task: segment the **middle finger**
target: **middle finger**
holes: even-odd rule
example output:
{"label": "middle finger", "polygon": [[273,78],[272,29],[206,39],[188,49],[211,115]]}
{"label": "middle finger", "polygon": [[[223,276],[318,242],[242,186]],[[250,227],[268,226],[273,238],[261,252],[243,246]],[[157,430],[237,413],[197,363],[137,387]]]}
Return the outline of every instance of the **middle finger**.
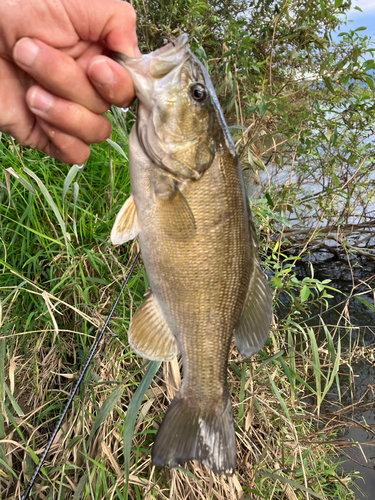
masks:
{"label": "middle finger", "polygon": [[59,96],[67,100],[76,102],[87,108],[95,113],[102,113],[108,109],[108,105],[95,90],[85,73],[84,69],[80,67],[76,60],[63,52],[50,46],[39,40],[28,38],[23,38],[17,42],[12,53],[16,64],[33,77],[39,83],[54,94]]}

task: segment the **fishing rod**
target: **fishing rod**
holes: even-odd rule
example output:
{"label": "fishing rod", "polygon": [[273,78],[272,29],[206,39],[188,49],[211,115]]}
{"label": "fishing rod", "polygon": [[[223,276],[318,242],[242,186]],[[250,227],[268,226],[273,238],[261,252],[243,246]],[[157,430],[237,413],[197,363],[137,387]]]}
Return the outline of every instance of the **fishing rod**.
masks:
{"label": "fishing rod", "polygon": [[49,451],[64,419],[68,410],[79,387],[86,373],[90,363],[95,354],[95,353],[118,303],[120,298],[128,283],[140,256],[140,251],[139,251],[127,275],[123,285],[105,322],[91,350],[87,360],[77,381],[62,412],[58,421],[42,454],[35,468],[24,493],[21,498],[21,500],[26,500],[28,497],[31,489]]}

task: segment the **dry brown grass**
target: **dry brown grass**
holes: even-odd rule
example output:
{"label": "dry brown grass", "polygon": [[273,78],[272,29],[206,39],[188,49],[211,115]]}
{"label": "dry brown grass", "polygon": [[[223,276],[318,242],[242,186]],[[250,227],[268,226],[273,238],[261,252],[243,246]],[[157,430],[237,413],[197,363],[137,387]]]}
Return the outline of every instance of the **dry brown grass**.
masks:
{"label": "dry brown grass", "polygon": [[[279,499],[313,498],[308,493],[299,491],[284,482],[266,476],[268,470],[293,480],[296,471],[300,471],[301,485],[324,495],[317,482],[319,475],[314,474],[314,462],[324,451],[324,443],[318,439],[311,421],[315,418],[297,404],[291,405],[286,382],[275,365],[266,365],[259,359],[247,365],[244,398],[240,402],[241,378],[230,368],[228,372],[228,379],[233,396],[232,401],[238,424],[239,406],[243,408],[242,426],[236,428],[238,452],[236,475],[232,478],[218,477],[205,467],[195,461],[186,465],[186,469],[155,469],[150,462],[150,450],[154,434],[181,381],[181,364],[176,360],[163,364],[145,396],[135,425],[132,447],[129,483],[129,499],[227,499],[260,498]],[[126,480],[123,469],[122,433],[128,404],[142,375],[142,360],[130,354],[120,340],[106,336],[102,342],[80,395],[76,397],[46,460],[45,472],[37,478],[31,497],[36,499],[59,498],[120,498],[118,491],[123,491]],[[28,446],[39,456],[42,451],[78,374],[71,369],[80,358],[72,332],[59,331],[60,342],[53,336],[54,343],[51,349],[49,332],[40,332],[38,342],[26,356],[27,360],[23,362],[21,356],[13,356],[6,368],[14,396],[26,416],[15,418],[14,424],[6,417],[6,439],[2,441],[8,464],[22,480],[14,481],[6,471],[2,473],[2,498],[8,500],[19,498],[32,469],[32,462],[18,431],[22,433]],[[118,403],[98,429],[90,444],[86,444],[97,414],[114,387],[121,383],[124,391]],[[283,411],[268,382],[268,373],[278,386],[288,408],[288,417]],[[229,363],[242,366],[239,356],[233,347]],[[278,342],[275,337],[269,351],[270,355],[275,353]],[[81,496],[74,497],[78,484],[84,488]],[[106,493],[96,493],[106,482]],[[13,383],[16,370],[18,383]]]}

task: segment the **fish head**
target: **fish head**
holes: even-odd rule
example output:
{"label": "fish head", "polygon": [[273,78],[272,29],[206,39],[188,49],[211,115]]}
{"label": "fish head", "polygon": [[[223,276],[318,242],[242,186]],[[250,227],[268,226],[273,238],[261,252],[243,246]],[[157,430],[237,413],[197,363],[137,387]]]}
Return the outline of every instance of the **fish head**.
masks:
{"label": "fish head", "polygon": [[202,64],[190,51],[187,44],[188,38],[184,33],[174,41],[155,51],[136,59],[117,54],[113,55],[114,59],[121,63],[131,74],[139,104],[138,108],[137,131],[139,143],[153,163],[162,168],[181,180],[197,180],[210,165],[215,155],[223,144],[229,145],[234,153],[234,147],[229,136],[209,75]]}

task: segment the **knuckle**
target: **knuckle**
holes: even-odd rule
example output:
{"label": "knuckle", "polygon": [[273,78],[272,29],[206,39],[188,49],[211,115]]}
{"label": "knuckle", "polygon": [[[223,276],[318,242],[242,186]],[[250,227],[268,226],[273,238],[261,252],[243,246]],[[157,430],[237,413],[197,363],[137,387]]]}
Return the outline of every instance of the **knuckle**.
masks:
{"label": "knuckle", "polygon": [[15,139],[23,146],[29,147],[33,149],[36,149],[44,151],[47,146],[48,142],[48,138],[43,132],[40,127],[38,120],[34,120],[33,124],[30,127],[28,131],[24,131],[24,133],[20,135],[14,135]]}
{"label": "knuckle", "polygon": [[111,132],[111,125],[109,121],[105,117],[103,121],[102,119],[101,121],[98,128],[96,136],[96,140],[93,142],[102,142],[106,140],[109,136]]}
{"label": "knuckle", "polygon": [[80,144],[76,144],[80,141],[75,137],[71,136],[64,133],[60,133],[58,138],[57,136],[56,138],[55,145],[56,145],[62,154],[68,155],[75,152],[79,148]]}
{"label": "knuckle", "polygon": [[127,21],[134,25],[135,25],[136,21],[136,12],[135,10],[131,4],[127,2],[122,2],[124,13],[126,17]]}
{"label": "knuckle", "polygon": [[80,142],[75,144],[72,142],[68,145],[66,144],[60,145],[56,148],[59,155],[59,159],[69,164],[75,163],[80,164],[84,163],[90,155],[90,149],[87,145]]}
{"label": "knuckle", "polygon": [[79,105],[73,102],[67,102],[65,114],[68,119],[67,121],[73,124],[75,128],[80,129],[84,124],[84,109]]}

